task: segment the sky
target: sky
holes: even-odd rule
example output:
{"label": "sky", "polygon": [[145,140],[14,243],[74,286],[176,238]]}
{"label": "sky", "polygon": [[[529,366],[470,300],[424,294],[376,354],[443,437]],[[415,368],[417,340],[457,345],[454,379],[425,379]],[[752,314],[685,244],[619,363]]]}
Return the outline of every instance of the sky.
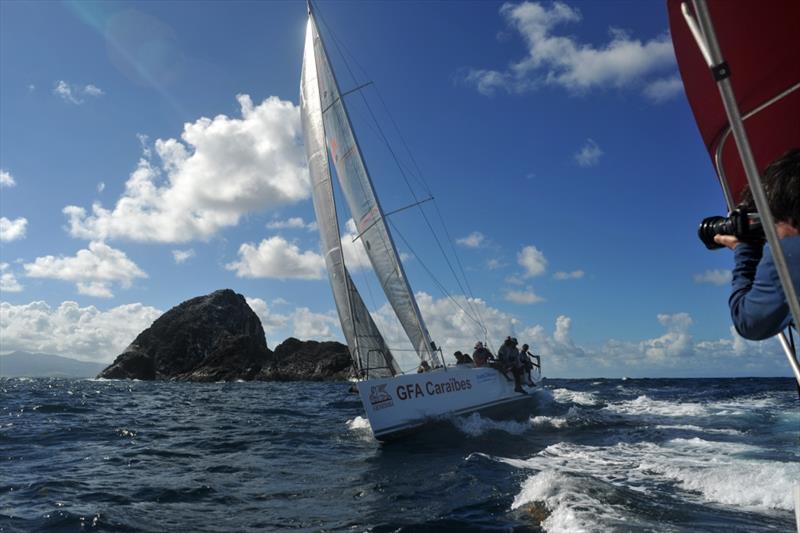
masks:
{"label": "sky", "polygon": [[[318,3],[319,24],[343,92],[370,83],[345,98],[384,212],[404,208],[431,194],[435,200],[390,216],[390,223],[411,285],[432,336],[447,354],[469,348],[482,337],[463,310],[481,315],[494,348],[511,333],[543,356],[546,377],[789,376],[790,372],[777,341],[746,342],[732,330],[727,304],[732,258],[728,250],[708,252],[695,235],[700,219],[726,211],[723,196],[685,97],[675,61],[664,2],[335,2]],[[311,199],[299,111],[299,83],[306,22],[305,2],[54,2],[0,1],[0,353],[23,349],[108,363],[160,315],[184,300],[228,287],[243,295],[262,320],[270,348],[288,338],[343,341],[322,257]],[[403,339],[341,200],[339,214],[347,265],[390,345],[403,347]],[[411,369],[415,360],[405,355],[400,364]]]}

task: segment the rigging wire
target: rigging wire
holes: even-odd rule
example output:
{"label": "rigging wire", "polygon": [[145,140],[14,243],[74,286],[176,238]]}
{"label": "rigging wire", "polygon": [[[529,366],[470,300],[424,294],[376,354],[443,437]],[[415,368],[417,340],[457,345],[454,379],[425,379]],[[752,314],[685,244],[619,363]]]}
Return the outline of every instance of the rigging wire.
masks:
{"label": "rigging wire", "polygon": [[[428,273],[432,280],[453,304],[464,312],[467,317],[475,323],[482,332],[486,330],[482,323],[475,318],[465,309],[458,302],[441,283],[427,266],[420,256],[416,253],[408,241],[393,222],[390,220],[391,227],[397,234],[415,257],[420,263],[425,271]],[[469,298],[464,297],[466,301],[469,302]]]}
{"label": "rigging wire", "polygon": [[[487,338],[487,331],[483,323],[482,317],[474,302],[475,298],[470,287],[462,265],[452,245],[452,238],[449,233],[438,208],[436,210],[462,275],[467,286],[466,291],[445,250],[437,233],[434,229],[423,208],[419,205],[419,210],[439,249],[453,277],[462,293],[471,295],[467,300],[470,310],[477,315],[477,319],[468,312],[459,306],[473,321],[479,324],[484,338]],[[362,92],[361,98],[373,121],[381,139],[390,153],[410,193],[416,202],[418,202],[417,195],[410,183],[407,175],[400,160],[380,125],[370,105]],[[355,75],[343,51],[343,47],[361,70],[365,73],[364,69],[358,63],[343,43],[341,43],[325,20],[323,16],[319,14],[320,19],[330,34],[339,54],[342,59],[349,74],[357,85],[358,79]],[[418,175],[408,172],[420,182],[429,195],[433,196],[428,185],[424,180],[417,164],[395,121],[389,112],[384,100],[376,89],[377,94],[401,138],[412,161],[417,170]],[[428,271],[438,286],[442,287],[441,283]],[[392,223],[393,228],[397,227]],[[446,294],[450,294],[443,290]]]}

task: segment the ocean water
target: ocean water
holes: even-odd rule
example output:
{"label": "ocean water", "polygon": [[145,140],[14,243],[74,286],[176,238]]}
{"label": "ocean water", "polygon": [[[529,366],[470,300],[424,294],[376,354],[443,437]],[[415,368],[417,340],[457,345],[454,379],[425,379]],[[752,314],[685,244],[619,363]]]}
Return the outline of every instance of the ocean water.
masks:
{"label": "ocean water", "polygon": [[240,383],[206,384],[44,379],[8,379],[0,382],[0,531],[262,531],[266,530],[431,531],[793,531],[792,485],[800,479],[800,401],[791,379],[591,380],[546,380],[528,420],[494,420],[475,415],[443,421],[402,441],[381,445],[373,440],[359,400],[344,383]]}

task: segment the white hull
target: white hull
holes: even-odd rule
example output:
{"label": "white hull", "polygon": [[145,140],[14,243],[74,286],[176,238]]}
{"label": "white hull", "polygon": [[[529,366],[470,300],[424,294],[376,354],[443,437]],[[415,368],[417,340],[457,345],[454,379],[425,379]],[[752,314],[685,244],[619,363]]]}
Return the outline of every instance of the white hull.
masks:
{"label": "white hull", "polygon": [[400,435],[433,419],[501,407],[528,400],[530,396],[514,391],[514,384],[506,379],[500,372],[491,368],[476,368],[465,366],[456,366],[425,373],[402,375],[391,378],[367,380],[357,383],[359,394],[375,438],[379,440],[387,440]]}

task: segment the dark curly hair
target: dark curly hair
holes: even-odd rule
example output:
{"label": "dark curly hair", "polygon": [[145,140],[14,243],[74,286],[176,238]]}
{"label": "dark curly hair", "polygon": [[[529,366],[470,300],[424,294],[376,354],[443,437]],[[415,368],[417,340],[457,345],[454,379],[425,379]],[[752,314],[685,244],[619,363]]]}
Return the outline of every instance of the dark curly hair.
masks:
{"label": "dark curly hair", "polygon": [[[785,221],[800,229],[800,149],[795,148],[788,151],[784,155],[767,166],[763,174],[762,181],[769,207],[775,221]],[[754,204],[749,188],[746,188],[743,195],[743,202],[750,206]]]}

